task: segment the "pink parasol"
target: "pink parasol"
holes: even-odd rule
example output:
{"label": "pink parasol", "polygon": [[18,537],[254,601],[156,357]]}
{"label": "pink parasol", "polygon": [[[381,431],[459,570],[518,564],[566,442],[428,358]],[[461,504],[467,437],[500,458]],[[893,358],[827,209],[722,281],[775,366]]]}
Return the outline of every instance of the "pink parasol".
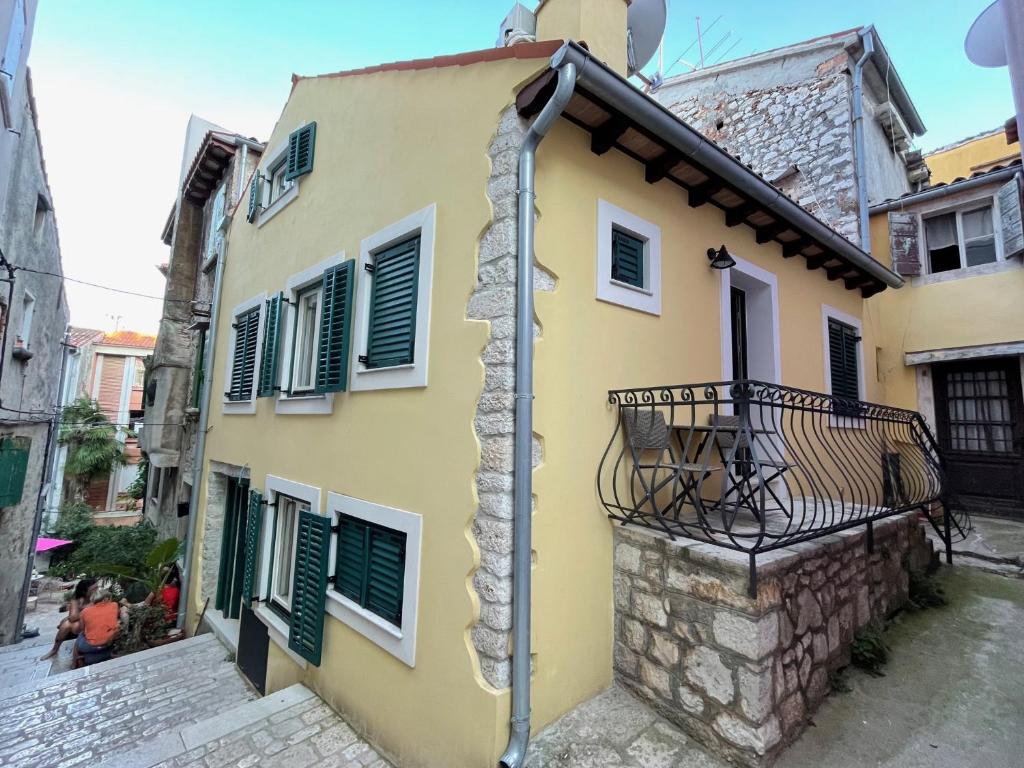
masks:
{"label": "pink parasol", "polygon": [[70,540],[65,540],[53,538],[39,537],[36,544],[36,552],[38,553],[47,551],[72,543]]}

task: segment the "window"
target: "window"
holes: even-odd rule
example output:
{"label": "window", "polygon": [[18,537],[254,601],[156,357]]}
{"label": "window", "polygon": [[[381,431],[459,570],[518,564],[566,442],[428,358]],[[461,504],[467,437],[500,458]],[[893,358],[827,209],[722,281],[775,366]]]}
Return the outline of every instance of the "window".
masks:
{"label": "window", "polygon": [[316,123],[311,122],[292,132],[286,141],[264,155],[267,159],[264,169],[254,172],[250,184],[247,220],[261,225],[298,195],[298,179],[312,171],[315,145]]}
{"label": "window", "polygon": [[229,315],[235,319],[231,325],[224,385],[224,412],[231,414],[250,414],[256,412],[256,397],[258,388],[263,382],[258,379],[261,373],[258,359],[268,324],[264,311],[268,303],[265,293],[236,306]]}
{"label": "window", "polygon": [[[860,386],[858,346],[861,340],[858,329],[833,317],[828,317],[828,362],[830,374],[830,393],[836,398],[847,401],[859,401],[861,392]],[[838,415],[857,415],[860,411],[859,402],[833,402],[833,410]]]}
{"label": "window", "polygon": [[299,294],[296,304],[291,384],[291,392],[310,392],[314,390],[315,384],[321,308],[322,288],[318,285]]}
{"label": "window", "polygon": [[360,357],[360,361],[369,369],[409,364],[413,362],[416,337],[417,283],[419,267],[420,237],[416,236],[374,254],[368,270],[372,276],[366,354]]}
{"label": "window", "polygon": [[597,217],[597,265],[596,298],[602,301],[656,315],[661,314],[661,240],[659,227],[604,200],[598,200]]}
{"label": "window", "polygon": [[996,262],[998,257],[992,205],[988,204],[974,209],[945,213],[925,219],[924,226],[930,273],[937,273]]}
{"label": "window", "polygon": [[142,390],[144,386],[146,374],[146,368],[144,360],[141,358],[135,358],[134,361],[132,389],[137,390]]}
{"label": "window", "polygon": [[197,331],[197,338],[196,355],[193,372],[193,383],[191,397],[191,407],[197,409],[201,408],[203,386],[205,378],[205,359],[207,328],[199,328]]}
{"label": "window", "polygon": [[326,611],[408,665],[414,667],[419,586],[419,569],[423,519],[420,515],[331,492],[328,496],[328,509],[337,525],[336,544],[334,548],[333,583],[326,592]]}
{"label": "window", "polygon": [[208,262],[220,253],[223,240],[223,233],[221,229],[225,213],[227,186],[226,181],[218,189],[213,198],[207,237],[207,243],[205,259]]}
{"label": "window", "polygon": [[267,590],[270,596],[270,606],[287,617],[292,607],[292,590],[294,578],[295,554],[299,515],[303,511],[310,512],[310,505],[297,499],[279,493],[276,497],[274,518],[272,525],[273,537],[271,543],[271,565],[269,573]]}
{"label": "window", "polygon": [[636,237],[616,227],[612,228],[612,238],[611,278],[615,281],[639,288],[645,288],[645,275],[647,271],[645,267],[647,245],[645,240]]}
{"label": "window", "polygon": [[370,611],[397,627],[401,627],[405,562],[406,534],[360,520],[348,515],[340,515],[334,588],[361,607]]}
{"label": "window", "polygon": [[30,348],[31,344],[31,333],[34,315],[35,298],[30,292],[26,291],[23,297],[22,304],[22,319],[20,332],[15,340],[16,346],[20,346],[26,348]]}
{"label": "window", "polygon": [[427,378],[430,307],[436,206],[431,205],[363,240],[361,244],[357,307],[355,323],[357,355],[351,387],[355,390],[364,390],[426,386]]}
{"label": "window", "polygon": [[269,170],[267,175],[269,179],[267,198],[267,208],[283,196],[292,187],[293,181],[286,179],[287,167],[287,162],[286,158],[282,157]]}
{"label": "window", "polygon": [[991,368],[973,367],[969,369],[946,372],[944,398],[946,402],[945,420],[947,427],[943,436],[948,450],[956,452],[994,454],[1008,454],[1014,451],[1014,426],[1008,376],[1005,369],[995,366]]}
{"label": "window", "polygon": [[244,598],[244,583],[247,549],[247,535],[252,508],[248,478],[231,478],[226,479],[225,507],[221,535],[221,544],[218,577],[214,608],[221,611],[224,618],[239,619]]}
{"label": "window", "polygon": [[37,194],[37,198],[33,226],[34,234],[37,239],[41,236],[46,222],[48,213],[52,208],[49,202],[45,196],[41,194]]}

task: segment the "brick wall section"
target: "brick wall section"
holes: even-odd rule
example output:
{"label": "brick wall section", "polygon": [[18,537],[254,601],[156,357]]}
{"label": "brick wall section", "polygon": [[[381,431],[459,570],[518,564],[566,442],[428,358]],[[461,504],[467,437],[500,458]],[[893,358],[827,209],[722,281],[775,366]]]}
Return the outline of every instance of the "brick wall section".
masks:
{"label": "brick wall section", "polygon": [[[479,241],[478,281],[468,303],[467,319],[489,321],[490,336],[480,358],[484,371],[484,387],[478,402],[474,425],[480,448],[480,462],[475,477],[478,505],[471,524],[471,533],[479,551],[479,565],[471,579],[479,604],[479,619],[470,630],[472,642],[477,652],[481,674],[492,687],[505,688],[511,684],[510,646],[512,585],[513,454],[515,366],[515,313],[517,254],[518,157],[526,126],[511,106],[500,116],[498,129],[487,151],[492,163],[486,191],[492,207],[492,219]],[[555,282],[551,274],[536,266],[534,290],[553,291]],[[533,466],[539,464],[542,450],[536,437],[533,446]],[[535,324],[535,338],[540,332]]]}
{"label": "brick wall section", "polygon": [[739,94],[722,91],[710,99],[704,94],[665,104],[670,110],[771,181],[795,165],[800,171],[778,181],[776,185],[803,207],[851,241],[858,242],[857,194],[852,129],[850,122],[850,78],[845,72],[828,72],[834,62],[826,62],[820,69],[821,76],[807,81],[754,90]]}
{"label": "brick wall section", "polygon": [[915,513],[906,513],[875,524],[873,553],[867,553],[865,528],[855,529],[758,557],[758,598],[748,597],[748,559],[745,554],[684,540],[672,540],[646,529],[616,526],[614,562],[615,624],[614,668],[618,679],[706,747],[729,760],[751,766],[768,766],[802,731],[828,691],[828,673],[848,663],[853,634],[872,620],[887,617],[907,602],[909,569],[924,570],[930,559],[930,547]]}

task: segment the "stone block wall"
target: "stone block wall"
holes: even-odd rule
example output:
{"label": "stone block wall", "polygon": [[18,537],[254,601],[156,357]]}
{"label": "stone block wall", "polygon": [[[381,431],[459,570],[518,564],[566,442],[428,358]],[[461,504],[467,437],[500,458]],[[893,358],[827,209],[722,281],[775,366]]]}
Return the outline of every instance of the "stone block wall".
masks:
{"label": "stone block wall", "polygon": [[851,644],[856,631],[873,620],[885,618],[907,603],[910,570],[924,570],[932,553],[916,513],[905,513],[875,524],[873,552],[868,552],[864,527],[759,556],[757,599],[748,597],[748,555],[667,536],[644,528],[616,526],[614,544],[615,641],[614,664],[616,678],[712,751],[732,761],[751,766],[770,765],[786,745],[796,739],[829,690],[828,674],[849,662]]}

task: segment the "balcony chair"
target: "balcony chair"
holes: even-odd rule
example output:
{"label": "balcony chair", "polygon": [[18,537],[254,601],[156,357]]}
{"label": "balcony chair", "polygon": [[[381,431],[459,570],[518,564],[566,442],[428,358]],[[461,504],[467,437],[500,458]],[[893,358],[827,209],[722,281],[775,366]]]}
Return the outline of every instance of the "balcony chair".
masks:
{"label": "balcony chair", "polygon": [[[741,424],[739,415],[712,414],[709,418],[709,426],[726,428],[713,434],[719,454],[724,466],[728,466],[728,456],[733,455],[732,485],[722,493],[723,505],[727,496],[734,491],[739,494],[734,504],[737,511],[740,507],[748,509],[757,521],[761,521],[761,511],[779,511],[791,518],[791,511],[772,486],[772,482],[781,478],[789,470],[797,466],[780,458],[773,458],[757,451],[758,443],[756,437],[752,444],[749,436],[739,431]],[[777,510],[760,510],[755,500],[755,495],[763,484],[764,490],[778,506]],[[769,440],[778,433],[765,433]],[[759,482],[750,482],[755,476]],[[755,465],[760,471],[754,470]]]}

